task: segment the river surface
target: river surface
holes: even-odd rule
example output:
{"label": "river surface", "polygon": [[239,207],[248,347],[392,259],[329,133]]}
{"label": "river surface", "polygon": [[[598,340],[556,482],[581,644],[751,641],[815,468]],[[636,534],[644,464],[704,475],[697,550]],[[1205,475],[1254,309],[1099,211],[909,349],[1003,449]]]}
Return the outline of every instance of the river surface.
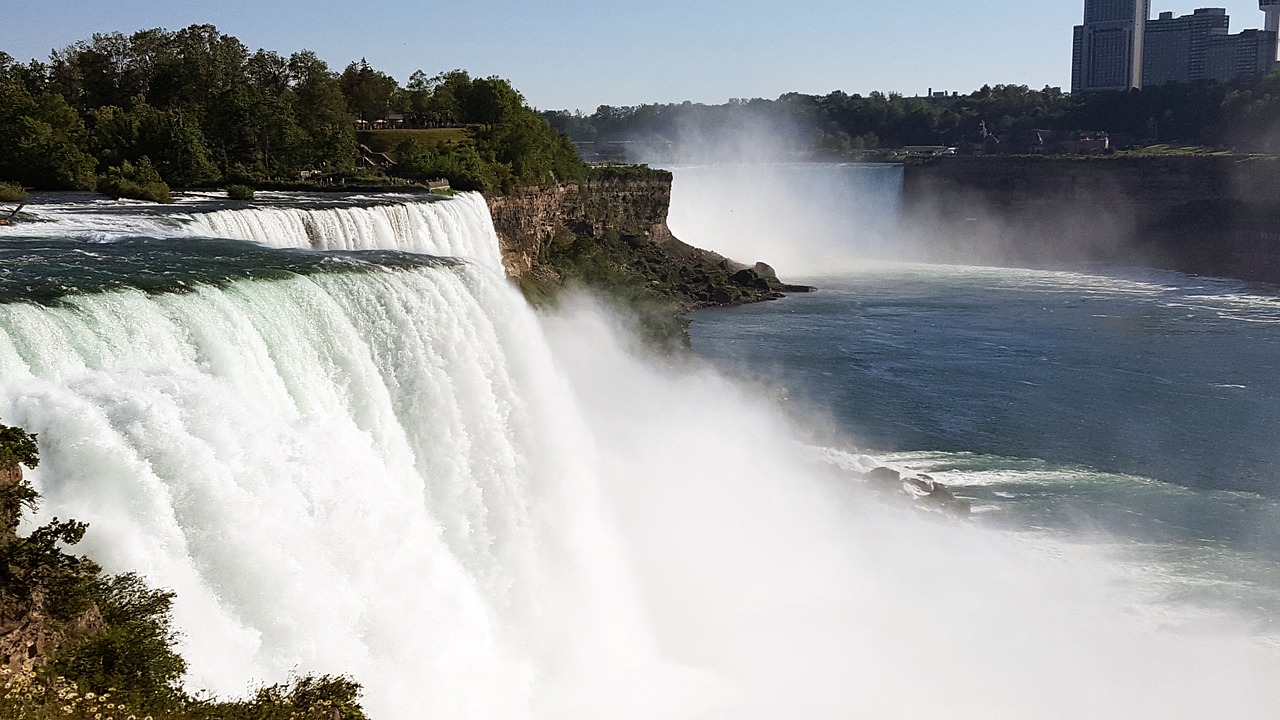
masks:
{"label": "river surface", "polygon": [[[1161,576],[1169,605],[1183,611],[1242,615],[1264,632],[1280,631],[1280,379],[1274,371],[1280,340],[1280,298],[1274,288],[1159,271],[1090,267],[1064,271],[846,261],[839,272],[786,277],[819,286],[821,291],[764,304],[696,312],[691,330],[695,350],[723,370],[782,389],[790,405],[823,433],[837,435],[893,467],[929,473],[976,503],[972,522],[1114,548],[1117,558]],[[865,173],[844,196],[853,216],[873,214],[893,185],[877,184],[870,204],[865,198]],[[735,238],[696,237],[684,239],[732,254]],[[834,253],[832,239],[809,236],[798,240]]]}

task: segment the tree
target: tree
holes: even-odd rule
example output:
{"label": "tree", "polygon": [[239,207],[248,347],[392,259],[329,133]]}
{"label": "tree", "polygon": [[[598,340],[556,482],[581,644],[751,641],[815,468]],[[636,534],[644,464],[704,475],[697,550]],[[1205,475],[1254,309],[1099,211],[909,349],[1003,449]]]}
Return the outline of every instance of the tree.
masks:
{"label": "tree", "polygon": [[210,104],[213,98],[242,87],[245,83],[245,68],[248,57],[248,48],[236,38],[221,34],[214,25],[192,25],[169,36],[154,50],[152,83],[148,98],[149,103],[160,108],[175,106],[202,108]]}
{"label": "tree", "polygon": [[83,149],[86,137],[85,127],[77,113],[61,96],[49,94],[33,95],[15,84],[0,84],[0,180],[11,180],[23,185],[52,189],[84,189],[92,187],[96,162]]}
{"label": "tree", "polygon": [[76,681],[82,690],[100,693],[111,691],[119,698],[150,711],[175,708],[184,698],[180,683],[187,670],[186,661],[173,650],[178,637],[173,628],[171,611],[175,594],[170,591],[151,589],[136,573],[108,577],[96,576],[89,588],[89,596],[99,610],[106,629],[96,636],[74,646],[58,658],[55,667],[56,672]]}
{"label": "tree", "polygon": [[358,62],[351,62],[340,77],[340,85],[347,100],[348,110],[366,120],[383,119],[389,111],[392,98],[397,91],[399,86],[395,79],[370,67],[366,60],[362,59]]}
{"label": "tree", "polygon": [[260,49],[247,59],[245,73],[250,86],[254,91],[268,95],[283,96],[290,91],[291,75],[289,61],[274,52]]}
{"label": "tree", "polygon": [[468,73],[462,70],[453,70],[438,74],[427,82],[431,95],[427,113],[431,122],[440,126],[458,125],[464,123],[462,106],[464,97],[472,81]]}
{"label": "tree", "polygon": [[524,105],[524,99],[507,81],[495,76],[475,80],[466,85],[460,85],[462,91],[458,98],[461,117],[463,122],[485,125],[491,127],[501,124],[514,116]]}
{"label": "tree", "polygon": [[194,117],[182,110],[159,110],[148,105],[143,97],[135,97],[127,111],[111,106],[90,111],[91,128],[89,144],[102,166],[118,166],[124,161],[138,162],[144,157],[149,157],[166,183],[182,187],[208,185],[220,176],[211,158],[202,129]]}
{"label": "tree", "polygon": [[297,119],[307,136],[297,149],[301,153],[297,164],[314,168],[329,166],[335,169],[353,166],[358,153],[351,119],[339,80],[313,51],[302,51],[291,56],[288,62]]}
{"label": "tree", "polygon": [[288,98],[257,93],[248,88],[239,88],[221,94],[211,100],[206,119],[210,143],[223,169],[238,165],[253,166],[268,177],[276,170],[290,173],[296,168],[293,155],[297,145],[303,141],[302,133]]}

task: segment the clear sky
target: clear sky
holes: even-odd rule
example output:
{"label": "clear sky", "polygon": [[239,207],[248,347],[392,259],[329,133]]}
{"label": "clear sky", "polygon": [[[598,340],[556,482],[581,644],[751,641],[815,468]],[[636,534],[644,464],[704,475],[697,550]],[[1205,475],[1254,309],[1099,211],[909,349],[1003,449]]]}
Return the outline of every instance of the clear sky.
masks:
{"label": "clear sky", "polygon": [[[338,70],[360,57],[403,81],[417,68],[430,74],[455,68],[509,78],[537,108],[593,111],[597,106],[684,101],[719,103],[734,97],[775,97],[789,91],[824,94],[832,90],[864,93],[877,89],[915,95],[932,88],[967,92],[987,83],[1070,86],[1071,28],[1083,18],[1083,0],[783,0],[645,0],[626,4],[580,0],[404,0],[280,2],[269,0],[13,0],[0,15],[0,49],[22,60],[47,57],[49,52],[96,33],[211,23],[255,49],[262,47],[286,54],[311,48]],[[1233,0],[1216,5],[1228,8],[1233,32],[1263,24],[1256,0]],[[1153,14],[1166,9],[1184,15],[1200,4],[1153,0]]]}

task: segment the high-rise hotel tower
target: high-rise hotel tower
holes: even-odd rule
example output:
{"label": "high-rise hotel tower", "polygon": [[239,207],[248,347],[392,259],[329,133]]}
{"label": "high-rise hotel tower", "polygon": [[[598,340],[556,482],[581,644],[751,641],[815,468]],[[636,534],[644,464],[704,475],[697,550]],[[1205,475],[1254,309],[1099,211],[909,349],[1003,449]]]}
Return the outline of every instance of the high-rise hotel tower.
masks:
{"label": "high-rise hotel tower", "polygon": [[[1144,44],[1146,22],[1150,15],[1150,0],[1085,0],[1084,24],[1075,27],[1073,54],[1072,93],[1111,90],[1123,90],[1142,87]],[[1280,0],[1259,0],[1263,2],[1280,2]]]}
{"label": "high-rise hotel tower", "polygon": [[1260,9],[1265,13],[1265,24],[1264,29],[1266,32],[1277,33],[1280,38],[1280,0],[1259,0]]}

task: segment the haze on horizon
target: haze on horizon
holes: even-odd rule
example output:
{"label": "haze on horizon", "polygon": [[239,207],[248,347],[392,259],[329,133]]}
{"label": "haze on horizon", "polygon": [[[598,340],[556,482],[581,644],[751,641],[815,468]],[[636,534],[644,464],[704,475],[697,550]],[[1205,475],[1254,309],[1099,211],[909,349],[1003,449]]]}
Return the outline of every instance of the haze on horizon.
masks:
{"label": "haze on horizon", "polygon": [[[461,67],[478,76],[498,75],[510,79],[536,108],[592,111],[599,106],[690,101],[720,104],[731,98],[775,98],[790,91],[822,95],[834,90],[863,94],[875,90],[919,96],[930,88],[966,93],[990,83],[1069,87],[1072,27],[1081,21],[1083,0],[1039,4],[1018,0],[982,0],[966,3],[926,0],[909,3],[839,2],[835,0],[803,0],[783,5],[752,0],[662,0],[607,8],[580,0],[548,0],[540,4],[383,2],[379,3],[302,2],[142,0],[126,4],[59,0],[49,3],[16,3],[7,9],[0,31],[0,49],[20,60],[46,59],[50,51],[100,33],[162,27],[172,30],[198,23],[211,23],[255,49],[261,47],[286,54],[303,49],[313,49],[337,71],[361,57],[403,82],[418,68],[430,74]],[[1256,0],[1233,0],[1214,4],[1228,8],[1233,32],[1263,24]],[[1206,3],[1153,1],[1152,13],[1168,9],[1180,15]]]}

